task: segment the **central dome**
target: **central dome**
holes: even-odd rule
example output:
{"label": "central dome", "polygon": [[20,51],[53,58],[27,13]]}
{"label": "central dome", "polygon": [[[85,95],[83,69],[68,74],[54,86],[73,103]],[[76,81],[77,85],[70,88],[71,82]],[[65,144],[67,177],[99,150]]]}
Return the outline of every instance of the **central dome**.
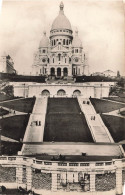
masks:
{"label": "central dome", "polygon": [[67,29],[72,31],[71,25],[68,19],[64,14],[63,7],[64,9],[64,6],[62,2],[61,1],[59,15],[55,18],[54,22],[53,22],[51,30],[63,29]]}

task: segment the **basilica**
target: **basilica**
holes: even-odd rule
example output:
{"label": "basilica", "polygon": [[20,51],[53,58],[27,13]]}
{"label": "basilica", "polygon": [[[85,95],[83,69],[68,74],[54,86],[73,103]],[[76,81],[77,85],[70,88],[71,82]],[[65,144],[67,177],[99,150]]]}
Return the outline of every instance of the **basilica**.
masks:
{"label": "basilica", "polygon": [[88,75],[88,71],[87,58],[85,53],[83,49],[82,43],[78,35],[78,30],[75,31],[75,35],[73,38],[73,31],[70,23],[64,13],[64,6],[62,2],[60,4],[60,8],[58,16],[55,19],[52,24],[49,39],[46,35],[46,31],[43,32],[43,36],[40,42],[38,50],[34,55],[34,61],[32,67],[32,74],[35,75],[43,75],[50,76],[48,75],[59,77],[71,77],[77,75]]}

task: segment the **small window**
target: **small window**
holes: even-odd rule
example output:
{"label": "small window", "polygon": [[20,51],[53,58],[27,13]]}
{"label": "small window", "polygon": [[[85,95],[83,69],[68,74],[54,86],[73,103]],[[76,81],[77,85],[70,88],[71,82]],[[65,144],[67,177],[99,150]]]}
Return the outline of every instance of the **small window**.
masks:
{"label": "small window", "polygon": [[45,51],[47,50],[43,50],[43,53],[47,52]]}
{"label": "small window", "polygon": [[78,58],[75,58],[75,62],[78,62]]}
{"label": "small window", "polygon": [[42,62],[46,62],[46,59],[42,59]]}

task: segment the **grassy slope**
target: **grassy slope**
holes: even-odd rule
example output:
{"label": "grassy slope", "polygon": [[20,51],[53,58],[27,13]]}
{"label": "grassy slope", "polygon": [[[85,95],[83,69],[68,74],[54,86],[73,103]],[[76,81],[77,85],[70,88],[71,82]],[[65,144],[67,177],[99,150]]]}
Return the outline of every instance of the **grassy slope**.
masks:
{"label": "grassy slope", "polygon": [[22,112],[31,113],[35,102],[35,98],[27,98],[25,99],[21,99],[13,101],[0,103],[0,106],[2,106],[15,110]]}
{"label": "grassy slope", "polygon": [[125,140],[125,128],[124,130],[125,126],[125,118],[121,118],[116,116],[104,115],[102,114],[101,116],[105,124],[109,130],[109,131],[111,134],[115,142],[119,142],[120,141]]}
{"label": "grassy slope", "polygon": [[76,99],[66,98],[54,98],[48,100],[48,106],[46,119],[44,135],[44,141],[50,141],[55,140],[53,141],[68,142],[93,142],[93,140],[84,115],[82,114],[80,114],[80,108]]}
{"label": "grassy slope", "polygon": [[111,112],[111,111],[119,109],[125,107],[125,105],[118,103],[112,102],[105,100],[98,99],[92,98],[91,97],[91,102],[93,105],[97,113],[102,113]]}
{"label": "grassy slope", "polygon": [[22,138],[23,138],[29,118],[29,115],[19,115],[17,116],[10,117],[8,118],[4,118],[0,120],[2,129],[2,135],[6,136],[8,137],[19,141],[21,137]]}

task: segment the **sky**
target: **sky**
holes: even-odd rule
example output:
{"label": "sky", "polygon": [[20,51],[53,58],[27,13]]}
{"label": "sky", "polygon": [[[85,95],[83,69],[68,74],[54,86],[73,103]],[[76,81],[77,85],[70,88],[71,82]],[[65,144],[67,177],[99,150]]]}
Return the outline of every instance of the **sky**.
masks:
{"label": "sky", "polygon": [[[124,45],[125,41],[125,19],[123,1],[121,0],[113,1],[115,0],[63,0],[64,6],[64,12],[67,17],[71,23],[73,31],[78,30],[80,39],[82,40],[84,53],[87,53],[88,62],[90,73],[97,72],[101,72],[109,69],[115,72],[120,71],[121,75],[125,75],[125,49]],[[33,56],[39,47],[39,43],[43,35],[43,31],[46,30],[48,38],[51,26],[55,18],[59,12],[59,5],[61,0],[15,0],[17,1],[9,0],[3,0],[0,15],[0,56],[4,51],[12,57],[14,61],[14,66],[18,73],[19,74],[30,74],[33,61]]]}

